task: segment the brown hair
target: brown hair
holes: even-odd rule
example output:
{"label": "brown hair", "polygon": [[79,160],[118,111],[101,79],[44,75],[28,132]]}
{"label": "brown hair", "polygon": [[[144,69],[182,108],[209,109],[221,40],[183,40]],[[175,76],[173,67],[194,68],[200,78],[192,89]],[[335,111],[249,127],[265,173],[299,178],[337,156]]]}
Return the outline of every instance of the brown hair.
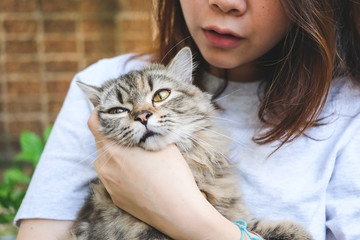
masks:
{"label": "brown hair", "polygon": [[[356,24],[359,19],[360,2],[349,0],[281,0],[284,10],[293,23],[292,28],[284,39],[269,52],[262,57],[258,61],[265,72],[266,79],[263,80],[263,96],[258,114],[260,119],[267,125],[266,131],[253,139],[260,144],[278,141],[283,144],[291,141],[302,134],[307,129],[320,123],[318,118],[325,103],[332,79],[341,76],[349,76],[360,82],[360,43],[359,30]],[[182,47],[190,46],[195,54],[199,66],[195,75],[195,83],[201,85],[201,73],[207,64],[202,57],[186,26],[179,1],[165,1],[157,0],[155,6],[157,15],[158,31],[154,53],[154,60],[167,64]]]}

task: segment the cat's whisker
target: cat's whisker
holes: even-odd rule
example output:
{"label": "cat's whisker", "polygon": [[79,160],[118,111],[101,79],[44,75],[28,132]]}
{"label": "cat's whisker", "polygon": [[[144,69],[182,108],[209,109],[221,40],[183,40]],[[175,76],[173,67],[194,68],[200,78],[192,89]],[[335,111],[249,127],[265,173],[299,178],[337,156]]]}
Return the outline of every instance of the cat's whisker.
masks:
{"label": "cat's whisker", "polygon": [[186,116],[171,116],[171,119],[174,121],[166,124],[170,126],[179,125],[183,125],[192,124],[194,122],[198,122],[202,120],[211,119],[204,116],[194,117],[194,115],[190,115]]}
{"label": "cat's whisker", "polygon": [[102,148],[94,152],[93,155],[96,154],[96,155],[93,159],[92,163],[94,163],[94,161],[98,158],[102,157],[107,151],[109,148],[109,146],[107,145]]}
{"label": "cat's whisker", "polygon": [[110,140],[106,139],[103,139],[101,140],[95,141],[95,145],[96,144],[102,143]]}
{"label": "cat's whisker", "polygon": [[193,115],[184,115],[182,116],[171,116],[172,120],[176,119],[183,120],[191,119],[192,122],[201,120],[209,118],[205,116],[199,116],[197,117]]}
{"label": "cat's whisker", "polygon": [[[193,119],[195,119],[193,115],[189,116],[184,115],[178,116],[180,115],[176,116],[171,116],[172,120],[178,120],[178,122],[176,123],[187,124],[183,121],[186,119],[191,119],[192,122],[205,119],[203,120],[209,119],[214,120],[218,119],[219,120],[227,120],[231,122],[231,120],[219,117],[213,116],[200,116],[195,120]],[[252,149],[248,147],[245,143],[241,142],[234,138],[230,137],[229,136],[213,130],[206,128],[198,126],[196,128],[200,130],[203,130],[210,131],[220,136],[228,139],[232,141],[230,142],[236,143],[250,151],[254,151]],[[191,138],[194,136],[187,135],[187,137]],[[234,121],[232,122],[236,123],[238,122]],[[173,125],[171,124],[167,123],[170,125]]]}
{"label": "cat's whisker", "polygon": [[[230,137],[226,135],[225,135],[213,130],[211,130],[208,128],[200,127],[199,125],[198,129],[204,130],[208,130],[219,135],[227,138],[228,139],[233,140],[231,141],[236,141],[236,139]],[[202,117],[198,119],[194,120],[194,117],[191,118],[192,123],[193,122],[200,119],[221,119],[223,118],[213,117],[204,117],[206,116]],[[175,116],[177,117],[173,117],[173,119],[180,120],[180,122],[183,118],[187,118],[185,117]],[[235,121],[234,121],[235,123],[237,122]]]}
{"label": "cat's whisker", "polygon": [[[172,132],[176,134],[179,136],[185,136],[187,137],[204,149],[207,150],[211,149],[215,149],[215,147],[207,142],[197,137],[179,130],[176,130]],[[217,154],[219,154],[226,159],[229,159],[224,154],[220,153]],[[215,155],[211,154],[212,157],[215,158]],[[206,151],[209,153],[210,153],[210,151]]]}
{"label": "cat's whisker", "polygon": [[94,151],[89,154],[85,157],[83,157],[79,160],[79,164],[81,164],[86,163],[86,167],[87,166],[91,168],[93,167],[93,163],[96,158],[98,153],[97,151],[98,150]]}
{"label": "cat's whisker", "polygon": [[[179,141],[180,142],[176,142],[177,147],[181,149],[186,149],[186,148],[185,144]],[[174,136],[180,136],[181,138],[181,134],[175,133],[177,132],[174,132]]]}
{"label": "cat's whisker", "polygon": [[235,90],[231,92],[230,93],[215,99],[214,102],[217,102],[221,100],[234,94],[238,92],[244,90],[241,88],[236,90]]}
{"label": "cat's whisker", "polygon": [[[207,143],[203,141],[202,143],[201,140],[195,138],[195,137],[178,130],[176,130],[172,132],[174,133],[174,134],[180,137],[184,137],[184,136],[190,139],[195,143],[204,149],[214,148],[214,147]],[[184,145],[182,144],[183,148],[186,149]],[[179,145],[178,143],[181,143],[181,141],[177,142],[177,144]],[[212,157],[214,157],[213,154]]]}
{"label": "cat's whisker", "polygon": [[[214,124],[216,124],[219,126],[223,126],[224,122],[228,122],[233,124],[234,125],[241,126],[241,123],[237,122],[237,121],[225,118],[213,116],[207,116],[196,118],[192,116],[186,117],[176,117],[178,116],[172,118],[180,121],[176,123],[182,123],[190,117],[192,122],[202,120],[211,120],[215,121]],[[225,128],[226,130],[226,126],[224,126]]]}
{"label": "cat's whisker", "polygon": [[201,116],[197,117],[193,115],[183,115],[179,116],[180,115],[176,116],[172,116],[171,115],[172,119],[185,120],[191,118],[192,121],[194,121],[206,119],[213,119],[218,120],[225,121],[233,123],[240,125],[242,125],[239,122],[234,120],[221,117],[217,116]]}
{"label": "cat's whisker", "polygon": [[212,119],[224,121],[230,122],[238,125],[240,125],[242,124],[237,121],[231,119],[214,116],[210,116],[212,117],[207,117],[208,119]]}
{"label": "cat's whisker", "polygon": [[218,120],[222,120],[234,123],[241,124],[237,122],[237,121],[225,118],[220,117],[216,115],[214,116],[206,116],[202,115],[197,117],[198,116],[190,115],[191,114],[187,115],[183,114],[184,115],[171,116],[172,119],[185,120],[191,118],[192,123],[193,122],[198,120],[213,119]]}
{"label": "cat's whisker", "polygon": [[[248,151],[253,152],[254,150],[244,143],[239,141],[238,139],[231,137],[227,135],[221,134],[221,133],[214,130],[210,130],[210,129],[202,127],[198,127],[198,129],[203,130],[208,130],[222,137],[224,137],[228,139],[233,143],[240,145],[235,147],[237,148],[240,146],[241,146],[243,150],[247,150]],[[239,125],[241,124],[233,120],[219,117],[213,116],[205,116],[201,118],[215,120],[223,120],[228,121]],[[180,120],[183,124],[183,118],[187,119],[188,117],[183,116],[185,117],[175,116],[177,117],[173,117],[173,119]],[[193,116],[192,119],[194,119]],[[226,130],[226,127],[225,128]]]}
{"label": "cat's whisker", "polygon": [[[92,152],[85,157],[84,156],[83,160],[80,160],[79,163],[86,162],[90,163],[89,164],[89,166],[91,166],[98,155],[98,150],[96,150]],[[90,141],[92,142],[88,144],[91,146],[102,143],[110,140],[106,139],[101,139],[103,140],[95,141],[96,142],[92,141]],[[89,161],[90,160],[92,161]]]}
{"label": "cat's whisker", "polygon": [[99,158],[103,158],[105,154],[109,152],[110,154],[109,156],[106,160],[102,161],[102,164],[103,165],[99,166],[98,170],[101,170],[102,167],[106,165],[109,160],[110,160],[113,155],[108,150],[117,144],[117,143],[113,141],[109,144],[107,144],[102,148],[101,149],[102,152],[99,154],[95,160]]}
{"label": "cat's whisker", "polygon": [[161,60],[160,63],[163,63],[164,60],[170,52],[180,44],[190,38],[191,38],[191,35],[188,36],[181,40],[170,49],[164,56]]}
{"label": "cat's whisker", "polygon": [[202,127],[203,128],[199,127],[199,129],[212,132],[213,133],[230,140],[234,143],[236,143],[243,147],[245,149],[251,152],[255,151],[249,147],[244,143],[239,141],[236,139],[232,137],[230,137],[226,135],[211,129]]}
{"label": "cat's whisker", "polygon": [[[98,152],[96,151],[98,150],[94,151],[89,154],[85,157],[83,159],[85,160],[81,160],[80,163],[87,161],[87,159],[92,159],[92,161],[96,157]],[[105,139],[101,139],[103,140],[99,140],[94,142],[93,140],[89,141],[90,142],[85,145],[87,146],[91,146],[92,149],[94,146],[95,145],[102,143],[109,140]]]}

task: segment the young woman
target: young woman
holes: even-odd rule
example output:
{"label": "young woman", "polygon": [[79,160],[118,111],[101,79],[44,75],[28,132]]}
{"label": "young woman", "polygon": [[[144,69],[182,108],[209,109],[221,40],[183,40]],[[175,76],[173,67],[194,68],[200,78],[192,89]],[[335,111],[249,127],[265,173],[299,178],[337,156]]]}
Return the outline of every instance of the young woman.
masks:
{"label": "young woman", "polygon": [[[233,156],[239,163],[239,176],[245,201],[254,216],[274,220],[293,220],[309,230],[315,239],[323,240],[360,239],[360,200],[360,178],[357,171],[360,167],[360,48],[359,26],[360,1],[341,0],[181,0],[177,1],[158,1],[156,5],[159,25],[157,47],[152,54],[153,60],[166,64],[182,46],[190,46],[196,55],[199,65],[194,74],[196,85],[213,92],[216,102],[224,109],[223,113],[235,143]],[[141,149],[112,148],[95,160],[95,170],[107,188],[115,204],[130,213],[176,239],[240,239],[240,230],[231,222],[222,217],[203,197],[197,188],[186,163],[174,145],[159,152],[146,152]],[[67,231],[87,195],[88,183],[96,175],[92,162],[96,154],[94,135],[97,143],[96,147],[100,153],[106,144],[97,130],[97,120],[91,106],[76,85],[72,84],[21,208],[15,220],[20,225],[19,239],[56,239]],[[127,71],[141,67],[144,63],[128,55],[100,61],[77,75],[74,79],[96,85]],[[87,121],[92,134],[85,125]]]}

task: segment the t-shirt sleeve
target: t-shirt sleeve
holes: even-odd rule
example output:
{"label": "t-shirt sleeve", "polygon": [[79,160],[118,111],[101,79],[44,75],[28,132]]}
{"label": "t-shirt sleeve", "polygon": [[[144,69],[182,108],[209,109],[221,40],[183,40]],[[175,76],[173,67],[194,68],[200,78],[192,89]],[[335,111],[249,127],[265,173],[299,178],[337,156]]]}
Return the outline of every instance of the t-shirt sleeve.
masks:
{"label": "t-shirt sleeve", "polygon": [[93,166],[93,162],[97,155],[94,138],[87,126],[88,119],[93,109],[92,105],[77,85],[75,81],[81,81],[92,85],[99,86],[106,80],[118,77],[122,73],[142,66],[142,62],[132,61],[128,62],[129,56],[124,55],[119,57],[98,62],[76,75],[70,85],[69,90],[59,114],[54,124],[52,131],[31,181],[25,197],[17,214],[14,221],[19,226],[21,219],[35,218],[39,218],[63,220],[73,220],[82,206],[88,194],[89,188],[89,182],[97,176]]}
{"label": "t-shirt sleeve", "polygon": [[332,176],[328,185],[326,197],[326,240],[355,240],[360,239],[360,233],[359,229],[360,223],[360,143],[360,113],[355,116],[348,116],[351,120],[347,123],[348,127],[344,128],[343,135],[344,142],[338,142],[341,147],[338,152]]}

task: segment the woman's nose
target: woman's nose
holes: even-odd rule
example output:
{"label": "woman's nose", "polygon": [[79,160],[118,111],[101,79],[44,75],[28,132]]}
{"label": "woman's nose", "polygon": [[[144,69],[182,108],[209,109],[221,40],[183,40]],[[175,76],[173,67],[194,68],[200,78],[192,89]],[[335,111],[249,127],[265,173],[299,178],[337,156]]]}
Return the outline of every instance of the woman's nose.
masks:
{"label": "woman's nose", "polygon": [[209,4],[211,8],[215,11],[225,14],[229,14],[233,16],[240,16],[244,14],[246,12],[247,8],[247,0],[209,0]]}

